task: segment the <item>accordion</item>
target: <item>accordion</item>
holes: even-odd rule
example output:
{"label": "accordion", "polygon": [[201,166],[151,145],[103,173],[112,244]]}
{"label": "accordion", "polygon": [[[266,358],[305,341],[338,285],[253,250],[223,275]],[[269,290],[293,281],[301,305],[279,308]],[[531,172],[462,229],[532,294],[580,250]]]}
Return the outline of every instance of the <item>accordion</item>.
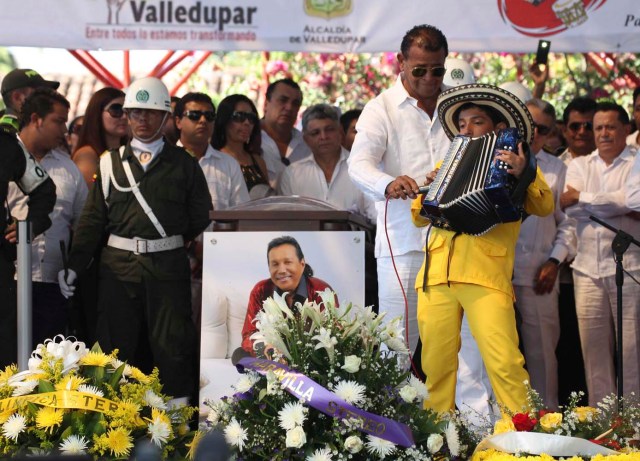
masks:
{"label": "accordion", "polygon": [[519,140],[518,129],[510,127],[502,130],[497,134],[491,133],[475,139],[460,135],[454,138],[438,172],[423,200],[421,214],[430,219],[434,226],[471,235],[482,235],[500,223],[519,221],[522,216],[522,206],[512,201],[511,195],[517,183],[517,179],[506,171],[509,166],[501,161],[496,161],[497,149],[516,151]]}

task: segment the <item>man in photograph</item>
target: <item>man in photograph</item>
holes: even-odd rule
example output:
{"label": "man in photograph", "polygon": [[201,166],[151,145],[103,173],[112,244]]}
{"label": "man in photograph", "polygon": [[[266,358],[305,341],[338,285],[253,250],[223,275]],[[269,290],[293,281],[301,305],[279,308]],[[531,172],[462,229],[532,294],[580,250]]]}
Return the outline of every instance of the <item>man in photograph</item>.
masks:
{"label": "man in photograph", "polygon": [[242,331],[242,348],[247,354],[255,355],[251,335],[257,331],[254,320],[257,314],[262,310],[263,302],[275,294],[284,295],[287,305],[293,309],[298,302],[303,304],[307,299],[318,303],[322,302],[320,295],[326,289],[333,290],[327,282],[313,276],[313,271],[310,265],[305,262],[304,254],[297,240],[289,236],[282,236],[269,242],[267,250],[267,258],[270,277],[257,283],[251,291],[244,324]]}

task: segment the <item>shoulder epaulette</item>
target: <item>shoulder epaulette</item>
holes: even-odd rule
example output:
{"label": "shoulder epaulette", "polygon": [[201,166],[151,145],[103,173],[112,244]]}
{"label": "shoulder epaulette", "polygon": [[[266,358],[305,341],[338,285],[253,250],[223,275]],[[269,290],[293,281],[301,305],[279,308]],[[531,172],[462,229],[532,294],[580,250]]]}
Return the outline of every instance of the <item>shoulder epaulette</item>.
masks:
{"label": "shoulder epaulette", "polygon": [[11,125],[1,124],[0,125],[0,133],[14,137],[16,136],[17,132]]}
{"label": "shoulder epaulette", "polygon": [[15,116],[4,114],[0,119],[0,128],[5,132],[13,135],[17,134],[19,130],[19,126],[17,118]]}

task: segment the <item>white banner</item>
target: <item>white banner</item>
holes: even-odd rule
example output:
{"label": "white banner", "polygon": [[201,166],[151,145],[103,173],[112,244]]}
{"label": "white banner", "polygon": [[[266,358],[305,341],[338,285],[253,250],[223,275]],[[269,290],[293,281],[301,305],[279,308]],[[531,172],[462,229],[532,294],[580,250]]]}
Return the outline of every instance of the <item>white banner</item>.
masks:
{"label": "white banner", "polygon": [[589,51],[640,52],[640,2],[636,0],[296,0],[23,0],[11,2],[4,0],[0,22],[0,43],[4,46],[41,46],[74,49],[158,49],[347,52],[368,52],[397,51],[403,34],[415,24],[428,23],[440,28],[448,38],[450,50],[460,52],[487,51],[510,52],[534,52],[538,38],[552,40],[552,52],[585,52]]}

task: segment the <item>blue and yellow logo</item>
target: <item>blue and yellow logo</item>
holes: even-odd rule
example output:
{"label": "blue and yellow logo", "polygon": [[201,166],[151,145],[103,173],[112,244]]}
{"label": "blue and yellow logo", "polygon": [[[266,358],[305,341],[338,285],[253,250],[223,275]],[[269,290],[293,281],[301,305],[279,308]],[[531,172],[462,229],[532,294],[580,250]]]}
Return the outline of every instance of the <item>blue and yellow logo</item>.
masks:
{"label": "blue and yellow logo", "polygon": [[304,5],[305,13],[310,16],[314,16],[329,19],[342,16],[345,16],[351,13],[352,9],[352,0],[305,0]]}

